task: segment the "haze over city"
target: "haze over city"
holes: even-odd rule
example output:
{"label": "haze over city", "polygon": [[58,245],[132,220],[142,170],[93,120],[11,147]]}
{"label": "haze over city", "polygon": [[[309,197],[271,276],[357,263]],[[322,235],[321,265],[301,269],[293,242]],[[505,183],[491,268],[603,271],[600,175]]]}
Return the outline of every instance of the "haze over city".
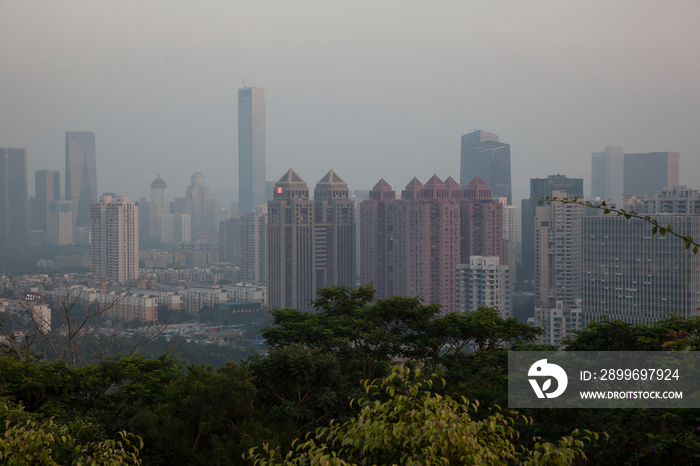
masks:
{"label": "haze over city", "polygon": [[529,179],[555,173],[585,179],[585,194],[590,193],[590,154],[609,145],[623,146],[626,152],[678,151],[681,157],[681,184],[695,185],[700,168],[700,134],[695,127],[700,118],[700,93],[697,89],[700,3],[692,1],[658,2],[395,2],[164,2],[102,2],[74,1],[37,4],[7,0],[0,4],[3,103],[0,107],[0,139],[3,147],[27,147],[29,173],[44,168],[63,170],[65,131],[95,131],[99,191],[144,196],[157,172],[168,182],[172,196],[182,195],[192,172],[203,172],[211,189],[237,191],[237,89],[246,85],[266,88],[267,180],[276,180],[290,167],[313,184],[331,167],[354,189],[369,189],[382,176],[399,190],[415,175],[422,180],[434,173],[443,178],[459,175],[460,136],[478,128],[492,132],[512,146],[513,203],[529,196]]}

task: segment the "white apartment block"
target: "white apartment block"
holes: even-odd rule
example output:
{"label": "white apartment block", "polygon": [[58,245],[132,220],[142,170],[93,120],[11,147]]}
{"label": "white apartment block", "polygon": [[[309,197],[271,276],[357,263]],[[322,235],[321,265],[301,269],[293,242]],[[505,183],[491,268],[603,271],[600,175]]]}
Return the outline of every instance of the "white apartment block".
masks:
{"label": "white apartment block", "polygon": [[133,292],[139,295],[146,295],[156,299],[158,308],[168,308],[174,310],[183,310],[184,301],[183,296],[177,292],[145,289],[135,289]]}
{"label": "white apartment block", "polygon": [[700,216],[700,190],[695,190],[689,189],[685,186],[665,187],[662,191],[657,191],[649,192],[647,197],[641,201],[643,204],[643,213],[648,214],[672,214]]}
{"label": "white apartment block", "polygon": [[100,202],[91,204],[91,267],[93,272],[101,280],[110,279],[122,283],[138,278],[139,266],[138,205],[129,201],[129,196],[115,196],[107,194],[100,197]]}
{"label": "white apartment block", "polygon": [[[552,201],[549,205],[536,206],[535,229],[535,305],[549,306],[553,308],[555,301],[562,301],[567,304],[575,304],[581,297],[581,253],[582,219],[586,208],[576,204],[564,204]],[[553,191],[552,197],[563,198],[567,196],[566,191]]]}
{"label": "white apartment block", "polygon": [[263,307],[267,305],[267,290],[265,286],[239,283],[235,285],[225,285],[224,288],[228,293],[229,302],[257,302],[263,305]]}
{"label": "white apartment block", "polygon": [[535,307],[535,313],[534,318],[528,319],[528,323],[541,328],[546,332],[540,337],[539,343],[560,346],[562,340],[566,338],[573,338],[575,335],[571,332],[582,329],[582,306],[581,301],[579,298],[573,305],[560,300],[553,302],[554,306],[544,305]]}
{"label": "white apartment block", "polygon": [[498,200],[503,206],[503,229],[504,251],[504,258],[503,265],[507,265],[511,272],[511,280],[515,283],[516,279],[515,275],[518,237],[517,220],[517,210],[515,205],[508,205],[507,197],[499,197]]}
{"label": "white apartment block", "polygon": [[500,264],[500,257],[470,256],[470,264],[458,264],[456,272],[456,283],[455,308],[456,312],[471,312],[483,306],[500,310],[503,318],[511,317],[511,287],[510,272],[508,266]]}
{"label": "white apartment block", "polygon": [[140,321],[138,322],[151,323],[157,321],[158,313],[158,298],[151,296],[141,295],[134,293],[113,293],[98,293],[96,301],[100,309],[104,310],[103,317],[111,319],[119,319],[125,322]]}
{"label": "white apartment block", "polygon": [[187,312],[194,314],[198,314],[200,310],[204,307],[214,308],[216,303],[227,302],[229,301],[228,293],[220,287],[190,287],[183,292],[186,299]]}

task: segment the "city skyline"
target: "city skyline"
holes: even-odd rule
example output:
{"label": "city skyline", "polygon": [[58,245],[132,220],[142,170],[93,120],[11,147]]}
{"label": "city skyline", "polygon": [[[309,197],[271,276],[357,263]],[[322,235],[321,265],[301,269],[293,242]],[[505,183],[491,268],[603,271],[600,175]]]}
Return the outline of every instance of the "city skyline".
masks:
{"label": "city skyline", "polygon": [[[692,21],[700,12],[700,4],[682,0],[671,5],[593,2],[584,5],[496,3],[471,6],[452,4],[429,8],[410,2],[399,11],[389,5],[379,5],[370,19],[359,5],[335,7],[305,3],[255,15],[256,6],[214,4],[196,8],[176,1],[171,7],[123,9],[71,0],[63,7],[49,5],[40,14],[21,2],[3,2],[0,9],[3,34],[21,35],[22,23],[37,32],[13,47],[8,39],[0,44],[7,65],[0,82],[10,92],[0,112],[0,138],[3,146],[28,148],[28,173],[42,168],[64,171],[59,156],[64,131],[88,129],[99,135],[99,191],[128,192],[135,199],[148,196],[148,184],[159,172],[173,192],[180,192],[188,185],[187,173],[206,172],[211,190],[237,190],[237,91],[243,81],[266,88],[266,143],[267,179],[276,179],[276,167],[293,165],[312,179],[319,179],[330,163],[352,187],[368,190],[379,176],[394,185],[430,171],[443,178],[459,175],[460,136],[478,127],[493,131],[512,146],[513,205],[527,197],[528,179],[556,173],[584,179],[589,193],[590,154],[607,145],[624,147],[630,153],[673,151],[682,154],[680,184],[695,185],[692,174],[700,172],[700,135],[690,127],[698,118],[700,96],[695,91],[696,64],[690,59],[698,34]],[[136,19],[145,26],[124,37],[122,24]],[[333,12],[334,22],[317,21]],[[376,176],[365,176],[368,165]]]}

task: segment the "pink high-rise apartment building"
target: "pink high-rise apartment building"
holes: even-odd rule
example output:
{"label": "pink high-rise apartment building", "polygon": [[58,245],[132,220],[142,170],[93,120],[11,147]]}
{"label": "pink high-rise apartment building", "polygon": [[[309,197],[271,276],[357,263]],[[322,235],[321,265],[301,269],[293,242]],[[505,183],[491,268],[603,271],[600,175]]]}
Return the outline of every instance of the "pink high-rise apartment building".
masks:
{"label": "pink high-rise apartment building", "polygon": [[471,255],[503,257],[503,206],[497,199],[492,199],[489,187],[477,176],[463,190],[451,176],[445,182],[434,176],[424,186],[416,177],[405,187],[399,199],[385,180],[380,180],[370,193],[370,198],[361,203],[361,283],[373,282],[379,298],[397,295],[422,297],[427,303],[441,303],[445,312],[455,312],[455,277],[457,264],[468,263]]}

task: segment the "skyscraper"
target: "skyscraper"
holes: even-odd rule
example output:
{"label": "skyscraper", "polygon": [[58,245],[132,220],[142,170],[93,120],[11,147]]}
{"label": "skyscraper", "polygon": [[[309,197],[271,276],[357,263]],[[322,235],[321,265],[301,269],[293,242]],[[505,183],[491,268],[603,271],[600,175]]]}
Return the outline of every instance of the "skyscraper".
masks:
{"label": "skyscraper", "polygon": [[503,222],[503,238],[504,242],[503,246],[504,252],[502,265],[509,267],[509,278],[511,282],[516,282],[516,257],[518,237],[517,218],[517,209],[515,205],[507,205],[507,198],[502,197],[497,199],[503,204],[503,211],[504,215]]}
{"label": "skyscraper", "polygon": [[[582,220],[586,207],[576,204],[564,204],[557,202],[553,202],[548,205],[537,206],[535,218],[535,305],[540,306],[556,307],[556,301],[562,301],[566,304],[574,306],[581,297],[581,242]],[[566,198],[568,194],[564,191],[553,191],[552,195],[559,198]]]}
{"label": "skyscraper", "polygon": [[458,264],[470,264],[470,256],[497,256],[500,262],[503,257],[503,205],[491,197],[491,190],[477,175],[464,190],[450,176],[445,182],[434,176],[424,185],[415,178],[403,189],[400,201],[396,199],[395,193],[383,179],[376,184],[368,200],[361,202],[361,283],[374,282],[378,297],[421,295],[427,302],[441,304],[445,312],[455,311],[455,275]]}
{"label": "skyscraper", "polygon": [[267,213],[267,205],[256,206],[255,213],[242,215],[235,218],[230,218],[220,222],[219,235],[219,247],[220,261],[229,262],[240,268],[242,280],[252,283],[265,283],[267,278],[267,243],[266,239]]}
{"label": "skyscraper", "polygon": [[460,184],[463,189],[475,176],[479,176],[491,189],[494,197],[507,197],[508,205],[512,204],[510,155],[510,145],[500,142],[497,135],[483,131],[478,130],[462,136],[461,143],[461,159]]}
{"label": "skyscraper", "polygon": [[523,202],[521,216],[522,224],[522,273],[518,275],[518,279],[528,288],[532,286],[535,272],[534,268],[535,264],[534,236],[535,228],[535,213],[541,199],[552,196],[552,192],[556,190],[568,192],[566,196],[584,198],[583,183],[583,179],[573,178],[568,178],[564,175],[551,175],[547,178],[541,179],[531,179],[530,198],[528,202]]}
{"label": "skyscraper", "polygon": [[15,248],[26,245],[28,220],[27,177],[27,156],[26,149],[14,148],[0,148],[0,249]]}
{"label": "skyscraper", "polygon": [[624,195],[636,195],[641,198],[645,197],[647,192],[654,191],[660,191],[664,188],[679,185],[679,152],[654,152],[648,153],[624,154]]}
{"label": "skyscraper", "polygon": [[268,252],[268,302],[271,307],[305,309],[310,307],[309,300],[315,299],[317,288],[336,285],[355,286],[355,228],[353,202],[349,198],[349,191],[345,182],[331,169],[316,186],[314,202],[309,199],[309,190],[306,183],[291,169],[275,184],[273,201],[268,202],[268,228],[267,232]]}
{"label": "skyscraper", "polygon": [[[669,234],[663,236],[651,234],[652,225],[642,220],[606,215],[584,217],[583,226],[583,317],[586,324],[606,315],[610,318],[632,323],[650,323],[666,318],[669,310],[687,318],[700,315],[700,256],[684,248],[684,241]],[[668,213],[650,215],[662,225],[671,224],[675,232],[695,238],[700,237],[700,216]]]}
{"label": "skyscraper", "polygon": [[161,179],[160,175],[158,174],[156,179],[151,184],[151,204],[154,211],[151,216],[153,224],[150,229],[153,236],[157,238],[161,238],[161,216],[169,213],[169,204],[167,196],[167,185],[165,181]]}
{"label": "skyscraper", "polygon": [[109,279],[120,282],[127,282],[138,278],[139,266],[139,247],[138,204],[129,201],[129,196],[115,196],[107,194],[100,197],[100,202],[91,204],[91,265],[92,271],[101,280]]}
{"label": "skyscraper", "polygon": [[314,242],[313,246],[315,259],[314,270],[316,288],[336,285],[355,286],[356,278],[356,256],[355,213],[354,202],[349,197],[349,191],[346,183],[335,171],[331,170],[317,183],[314,192]]}
{"label": "skyscraper", "polygon": [[42,230],[48,234],[48,226],[47,222],[49,210],[49,206],[52,201],[57,201],[61,200],[60,189],[60,172],[53,170],[37,170],[35,173],[35,190],[36,194],[34,204],[34,218],[32,222],[32,230]]}
{"label": "skyscraper", "polygon": [[186,190],[187,205],[189,209],[186,213],[189,213],[191,217],[191,234],[195,239],[200,238],[204,235],[211,235],[215,233],[218,225],[216,222],[216,210],[212,210],[210,206],[211,197],[210,196],[210,190],[206,185],[205,180],[205,176],[198,171],[191,176],[191,184]]}
{"label": "skyscraper", "polygon": [[591,162],[591,196],[600,198],[602,200],[612,200],[618,207],[622,208],[623,204],[624,184],[624,162],[623,147],[606,146],[605,151],[592,153]]}
{"label": "skyscraper", "polygon": [[74,235],[76,232],[76,228],[89,227],[91,223],[91,204],[98,201],[96,178],[96,160],[95,137],[94,132],[66,132],[66,159],[65,182],[65,199],[72,201],[73,225]]}
{"label": "skyscraper", "polygon": [[246,87],[238,90],[238,148],[239,170],[239,214],[245,214],[252,213],[257,206],[266,202],[265,188],[266,184],[265,145],[265,112],[264,89],[255,87]]}

